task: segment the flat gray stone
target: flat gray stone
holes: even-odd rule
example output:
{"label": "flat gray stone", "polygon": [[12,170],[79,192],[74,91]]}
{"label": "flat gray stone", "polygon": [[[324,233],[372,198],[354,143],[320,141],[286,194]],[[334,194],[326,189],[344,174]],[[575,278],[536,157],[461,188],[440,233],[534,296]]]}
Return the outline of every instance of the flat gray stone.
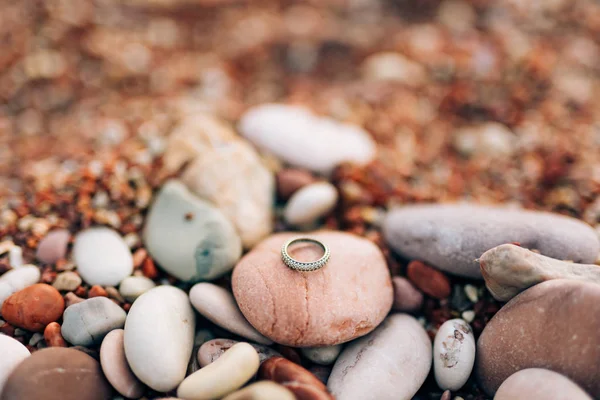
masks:
{"label": "flat gray stone", "polygon": [[63,323],[61,329],[61,333],[65,340],[74,345],[83,346],[89,346],[93,344],[100,343],[106,334],[115,329],[123,328],[125,323],[126,315],[125,311],[116,304],[107,298],[103,297],[95,297],[67,307],[63,315]]}
{"label": "flat gray stone", "polygon": [[400,207],[390,211],[385,219],[383,229],[385,238],[394,250],[409,259],[418,259],[450,273],[473,278],[482,278],[479,263],[475,261],[486,251],[502,244],[516,242],[529,249],[536,249],[542,254],[556,259],[569,260],[579,263],[593,263],[600,252],[600,242],[596,233],[590,226],[578,220],[561,215],[542,212],[473,205],[418,205]]}
{"label": "flat gray stone", "polygon": [[163,186],[150,210],[144,232],[144,242],[148,251],[163,269],[180,280],[191,282],[214,279],[230,271],[240,257],[242,249],[241,241],[233,225],[216,207],[192,194],[183,184],[176,180],[170,180]]}

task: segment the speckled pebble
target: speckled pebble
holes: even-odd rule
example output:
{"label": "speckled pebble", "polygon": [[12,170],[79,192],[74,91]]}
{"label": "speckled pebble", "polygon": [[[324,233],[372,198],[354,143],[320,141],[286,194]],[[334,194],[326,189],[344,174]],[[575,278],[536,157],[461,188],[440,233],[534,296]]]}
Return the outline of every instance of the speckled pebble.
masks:
{"label": "speckled pebble", "polygon": [[[198,351],[197,358],[200,366],[204,367],[215,361],[230,348],[240,342],[229,339],[213,339],[202,344]],[[248,343],[257,351],[261,363],[269,358],[276,356],[282,356],[278,352],[266,346],[252,343]]]}
{"label": "speckled pebble", "polygon": [[53,282],[52,286],[58,290],[65,291],[72,291],[76,289],[81,285],[82,281],[81,277],[77,273],[70,271],[64,271],[66,272],[59,273],[56,277],[55,281]]}
{"label": "speckled pebble", "polygon": [[447,321],[441,325],[436,334],[433,347],[433,363],[436,382],[440,388],[444,390],[449,389],[453,391],[458,391],[466,382],[471,374],[475,360],[475,341],[472,330],[468,324],[461,319],[453,319]]}

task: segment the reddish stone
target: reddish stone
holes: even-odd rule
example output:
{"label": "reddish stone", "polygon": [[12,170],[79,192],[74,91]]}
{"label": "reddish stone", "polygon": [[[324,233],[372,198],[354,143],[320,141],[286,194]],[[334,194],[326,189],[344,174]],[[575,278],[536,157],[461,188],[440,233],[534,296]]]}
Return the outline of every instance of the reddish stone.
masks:
{"label": "reddish stone", "polygon": [[429,266],[420,261],[411,261],[407,268],[407,275],[410,281],[420,290],[430,296],[439,299],[444,299],[449,297],[451,293],[451,287],[449,279],[441,272],[432,267]]}
{"label": "reddish stone", "polygon": [[48,347],[67,347],[67,343],[62,336],[61,331],[61,326],[56,322],[52,322],[45,327],[44,334],[44,338]]}
{"label": "reddish stone", "polygon": [[95,285],[90,288],[90,289],[88,293],[88,298],[99,297],[108,297],[108,294],[106,290],[100,286],[96,285]]}
{"label": "reddish stone", "polygon": [[297,399],[304,400],[332,400],[333,396],[327,392],[326,386],[314,375],[309,371],[297,364],[282,357],[272,357],[261,364],[258,374],[260,378],[274,381],[284,386],[294,393]]}
{"label": "reddish stone", "polygon": [[64,301],[58,290],[47,284],[35,284],[15,293],[6,299],[2,307],[2,317],[11,324],[30,331],[44,331],[44,328],[50,323],[56,321],[61,317],[64,310]]}
{"label": "reddish stone", "polygon": [[141,270],[144,275],[145,276],[151,279],[154,279],[158,277],[158,271],[151,257],[146,257],[146,258],[142,264]]}
{"label": "reddish stone", "polygon": [[301,188],[311,183],[315,182],[314,176],[306,170],[288,168],[279,171],[276,176],[277,192],[280,199],[285,200],[291,197],[291,195]]}

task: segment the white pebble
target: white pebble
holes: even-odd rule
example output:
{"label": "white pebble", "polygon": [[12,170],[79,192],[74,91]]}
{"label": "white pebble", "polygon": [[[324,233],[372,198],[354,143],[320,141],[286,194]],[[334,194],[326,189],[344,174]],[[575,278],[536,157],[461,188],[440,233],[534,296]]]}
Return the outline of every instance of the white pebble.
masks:
{"label": "white pebble", "polygon": [[345,162],[352,162],[358,164],[367,164],[375,157],[376,149],[375,143],[368,133],[359,126],[341,123],[331,118],[318,116],[306,108],[279,104],[264,104],[252,108],[243,115],[239,124],[239,130],[245,137],[262,150],[273,154],[289,164],[324,174],[329,174],[339,164]]}
{"label": "white pebble", "polygon": [[14,268],[18,268],[22,266],[23,266],[23,255],[22,248],[18,246],[13,246],[9,251],[9,261],[10,265]]}
{"label": "white pebble", "polygon": [[338,198],[338,194],[336,188],[331,184],[327,182],[318,182],[306,186],[297,191],[289,200],[284,211],[284,217],[287,223],[298,226],[310,224],[329,213],[336,205]]}
{"label": "white pebble", "polygon": [[124,279],[121,283],[119,287],[119,292],[127,301],[132,302],[144,293],[149,290],[156,286],[154,282],[150,279],[146,277],[142,276],[132,276]]}
{"label": "white pebble", "polygon": [[433,359],[435,378],[439,387],[443,390],[450,390],[455,391],[460,389],[467,381],[472,371],[475,359],[475,341],[472,330],[468,324],[461,319],[454,319],[445,322],[439,329],[434,340],[433,353]]}
{"label": "white pebble", "polygon": [[464,288],[464,291],[468,299],[473,303],[477,303],[478,299],[478,290],[475,286],[470,284],[466,284]]}
{"label": "white pebble", "polygon": [[133,259],[130,251],[127,245],[119,234],[115,231],[111,229],[102,227],[96,227],[85,230],[76,235],[73,250],[73,257],[80,275],[85,282],[91,285],[114,286],[118,285],[123,279],[131,274],[133,270]]}
{"label": "white pebble", "polygon": [[8,377],[15,368],[26,358],[30,355],[30,353],[25,346],[15,339],[4,334],[0,334],[0,352],[1,356],[0,369],[0,394]]}
{"label": "white pebble", "polygon": [[461,316],[467,323],[471,323],[475,318],[476,314],[473,310],[467,310],[463,312]]}

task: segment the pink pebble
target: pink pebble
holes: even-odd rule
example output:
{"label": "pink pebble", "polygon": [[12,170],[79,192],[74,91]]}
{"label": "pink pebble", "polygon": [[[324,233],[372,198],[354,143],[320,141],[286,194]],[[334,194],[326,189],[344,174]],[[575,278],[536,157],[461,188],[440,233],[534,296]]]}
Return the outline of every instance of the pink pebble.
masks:
{"label": "pink pebble", "polygon": [[65,229],[58,229],[50,232],[41,240],[38,246],[36,254],[36,258],[43,263],[54,263],[58,260],[65,257],[67,250],[67,246],[71,236],[69,231]]}
{"label": "pink pebble", "polygon": [[423,302],[423,294],[413,286],[409,280],[403,277],[395,276],[392,280],[394,291],[394,300],[392,308],[397,311],[410,312],[415,312],[421,309]]}

